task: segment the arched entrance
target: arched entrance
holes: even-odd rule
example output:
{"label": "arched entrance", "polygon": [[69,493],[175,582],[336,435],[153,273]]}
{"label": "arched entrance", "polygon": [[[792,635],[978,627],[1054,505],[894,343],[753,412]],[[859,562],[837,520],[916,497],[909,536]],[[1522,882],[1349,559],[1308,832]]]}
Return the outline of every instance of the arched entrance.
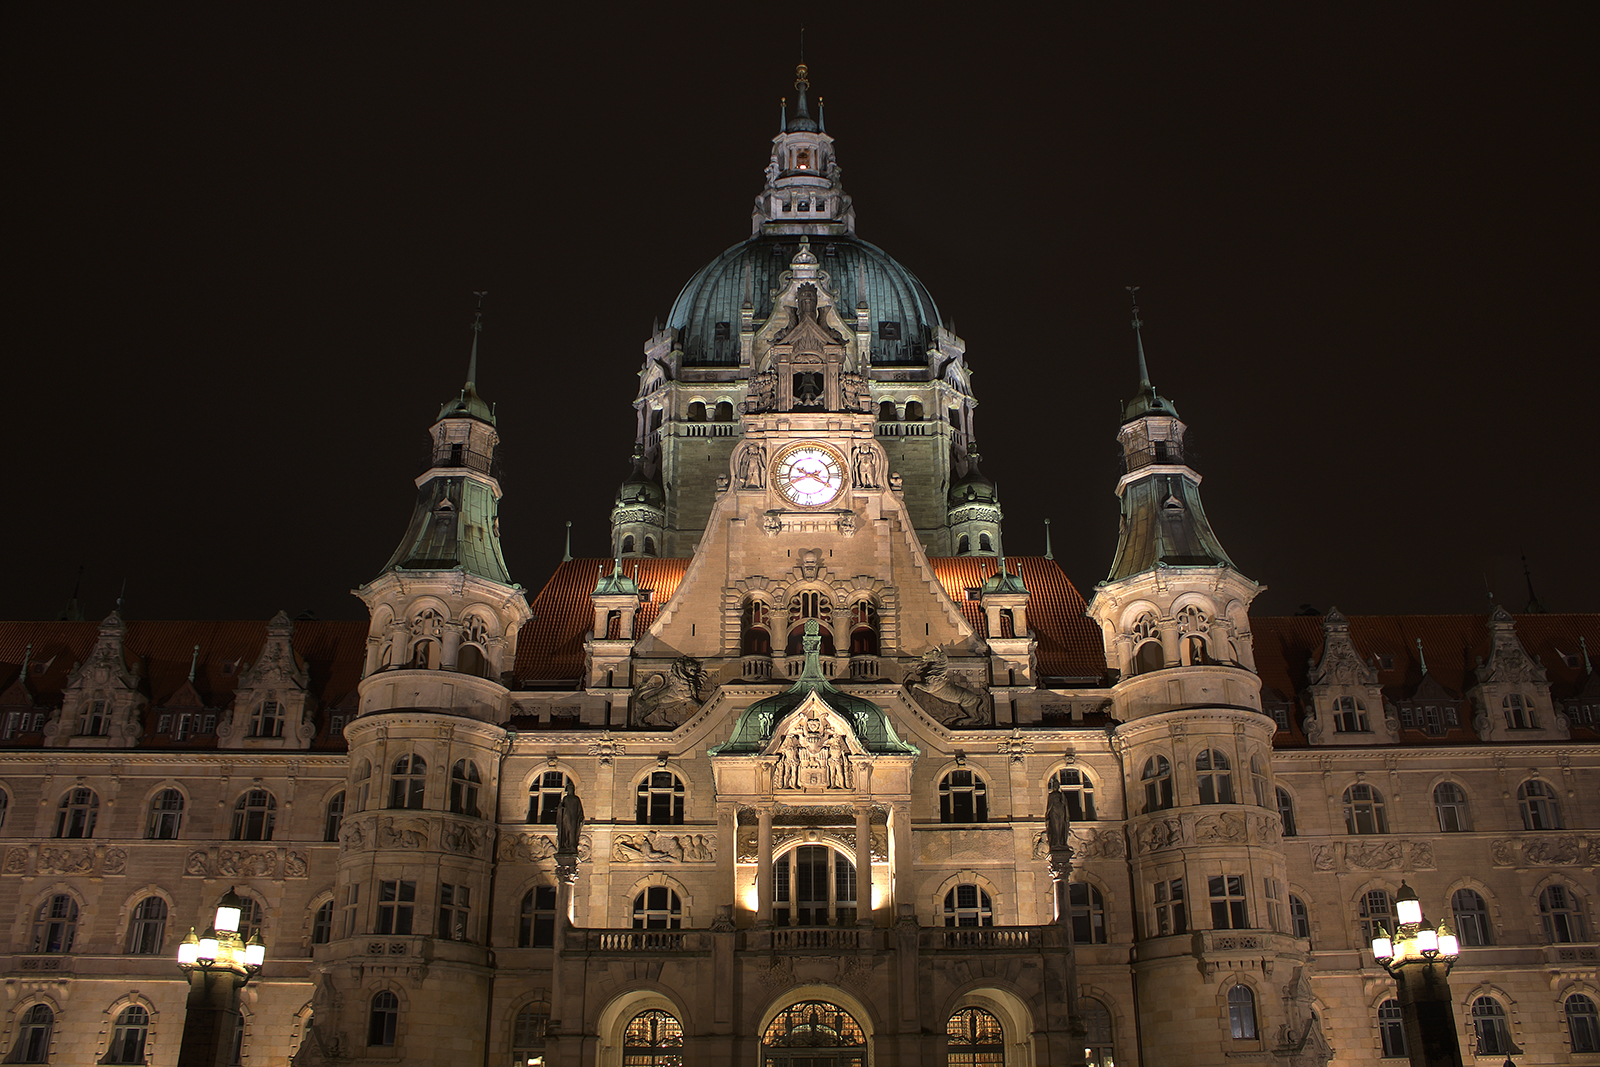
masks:
{"label": "arched entrance", "polygon": [[855,1018],[842,1007],[824,1000],[806,1000],[788,1006],[772,1019],[761,1039],[761,1067],[867,1067],[866,1037]]}

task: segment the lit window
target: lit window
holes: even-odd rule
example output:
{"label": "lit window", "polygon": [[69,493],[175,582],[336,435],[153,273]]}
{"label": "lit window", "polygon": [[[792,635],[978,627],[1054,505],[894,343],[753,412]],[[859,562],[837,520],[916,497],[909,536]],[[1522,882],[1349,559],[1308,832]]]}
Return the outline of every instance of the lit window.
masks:
{"label": "lit window", "polygon": [[1566,999],[1564,1007],[1567,1020],[1570,1045],[1572,1053],[1591,1053],[1600,1052],[1600,1014],[1594,1000],[1583,994],[1574,994]]}
{"label": "lit window", "polygon": [[71,790],[64,796],[59,804],[54,836],[58,838],[88,838],[93,836],[98,814],[98,796],[92,789],[79,787]]}
{"label": "lit window", "polygon": [[1392,934],[1397,928],[1392,897],[1385,889],[1373,889],[1363,894],[1359,900],[1358,911],[1362,933],[1361,944],[1368,945],[1375,938],[1380,927]]}
{"label": "lit window", "polygon": [[1220,750],[1208,749],[1202,751],[1196,758],[1195,764],[1198,780],[1200,804],[1231,804],[1235,802],[1230,764],[1225,755]]}
{"label": "lit window", "polygon": [[176,789],[169,788],[159,792],[152,801],[146,832],[146,839],[165,840],[178,839],[185,805],[182,793]]}
{"label": "lit window", "polygon": [[638,1014],[628,1023],[623,1036],[622,1063],[634,1067],[676,1067],[684,1063],[683,1050],[684,1042],[681,1025],[675,1017],[661,1010],[650,1010]]}
{"label": "lit window", "polygon": [[1208,883],[1213,929],[1243,929],[1249,926],[1244,876],[1209,876]]}
{"label": "lit window", "polygon": [[250,790],[241,796],[235,804],[232,822],[231,835],[232,840],[253,841],[272,841],[276,817],[276,801],[272,794],[265,790]]}
{"label": "lit window", "polygon": [[536,886],[523,896],[520,909],[518,947],[552,947],[557,905],[557,895],[555,886]]}
{"label": "lit window", "polygon": [[982,778],[969,770],[956,770],[945,775],[939,785],[941,823],[966,823],[985,822],[987,818],[986,786]]}
{"label": "lit window", "polygon": [[1466,792],[1456,783],[1445,782],[1434,788],[1434,801],[1440,832],[1466,832],[1471,829]]}
{"label": "lit window", "polygon": [[385,990],[376,994],[372,1000],[369,1014],[368,1047],[390,1047],[395,1046],[399,1011],[399,999],[393,992]]}
{"label": "lit window", "polygon": [[116,1017],[107,1056],[100,1062],[111,1064],[145,1064],[145,1048],[150,1018],[145,1008],[135,1005],[123,1009]]}
{"label": "lit window", "polygon": [[127,954],[144,955],[158,955],[162,952],[168,909],[164,899],[156,896],[143,898],[134,908],[129,925],[126,943]]}
{"label": "lit window", "polygon": [[1542,921],[1547,939],[1550,943],[1563,943],[1580,942],[1584,940],[1584,924],[1578,900],[1570,890],[1561,885],[1550,885],[1540,895],[1539,901]]}
{"label": "lit window", "polygon": [[1004,1031],[998,1018],[989,1012],[974,1006],[957,1010],[947,1022],[948,1067],[1001,1067],[1005,1062],[1005,1048]]}
{"label": "lit window", "polygon": [[1523,783],[1518,790],[1519,806],[1526,831],[1561,829],[1560,811],[1554,788],[1544,782],[1534,779]]}
{"label": "lit window", "polygon": [[1047,791],[1059,790],[1066,794],[1069,820],[1073,822],[1096,820],[1094,793],[1094,784],[1087,774],[1075,768],[1065,768],[1052,775]]}
{"label": "lit window", "polygon": [[426,788],[426,764],[422,756],[409,754],[398,757],[391,773],[389,809],[420,809],[424,807]]}
{"label": "lit window", "polygon": [[1465,888],[1457,890],[1452,896],[1451,903],[1455,930],[1461,945],[1472,947],[1488,946],[1492,944],[1490,917],[1487,906],[1482,896],[1472,889]]}
{"label": "lit window", "polygon": [[1398,1001],[1392,998],[1381,1003],[1377,1013],[1378,1025],[1382,1046],[1382,1055],[1386,1058],[1406,1058],[1408,1054],[1405,1036],[1403,1014]]}
{"label": "lit window", "polygon": [[1253,1040],[1257,1038],[1255,1003],[1253,992],[1248,986],[1236,984],[1229,990],[1227,999],[1231,1036],[1237,1040]]}
{"label": "lit window", "polygon": [[659,770],[647,775],[638,785],[636,803],[636,819],[638,823],[659,825],[680,824],[684,822],[685,787],[681,778],[669,771]]}
{"label": "lit window", "polygon": [[1384,800],[1380,792],[1367,784],[1356,784],[1348,788],[1343,795],[1344,817],[1348,834],[1386,834],[1388,830]]}
{"label": "lit window", "polygon": [[378,910],[376,934],[408,935],[412,933],[416,892],[416,883],[412,880],[385,880],[379,882]]}
{"label": "lit window", "polygon": [[57,894],[44,901],[37,910],[34,925],[31,951],[35,953],[65,954],[71,952],[75,939],[79,910],[76,901],[69,895]]}
{"label": "lit window", "polygon": [[1078,944],[1107,944],[1107,934],[1104,898],[1098,888],[1087,883],[1071,882],[1068,888],[1069,907],[1074,942]]}
{"label": "lit window", "polygon": [[1476,1039],[1476,1055],[1507,1055],[1519,1050],[1514,1049],[1504,1008],[1492,997],[1484,996],[1474,1000],[1471,1012]]}
{"label": "lit window", "polygon": [[945,895],[943,909],[944,927],[976,927],[993,925],[992,901],[989,895],[975,884],[964,883],[951,888]]}
{"label": "lit window", "polygon": [[1146,813],[1173,808],[1174,802],[1172,777],[1170,764],[1164,756],[1154,756],[1146,761],[1141,776],[1144,787]]}
{"label": "lit window", "polygon": [[1113,1024],[1110,1012],[1104,1003],[1094,998],[1086,997],[1080,1000],[1080,1016],[1086,1028],[1085,1037],[1086,1067],[1112,1067],[1115,1054]]}

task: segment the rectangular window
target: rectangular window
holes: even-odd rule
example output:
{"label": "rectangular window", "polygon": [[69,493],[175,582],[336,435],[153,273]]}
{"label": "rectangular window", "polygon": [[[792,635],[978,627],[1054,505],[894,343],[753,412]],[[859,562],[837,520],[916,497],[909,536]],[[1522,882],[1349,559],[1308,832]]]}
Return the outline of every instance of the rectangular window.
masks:
{"label": "rectangular window", "polygon": [[1277,879],[1268,876],[1263,878],[1264,897],[1267,902],[1269,928],[1275,931],[1281,930],[1281,887]]}
{"label": "rectangular window", "polygon": [[196,716],[185,713],[178,716],[176,729],[172,739],[180,741],[186,740],[189,738]]}
{"label": "rectangular window", "polygon": [[172,714],[161,714],[158,719],[158,725],[157,732],[164,734],[169,733],[171,729],[173,718]]}
{"label": "rectangular window", "polygon": [[345,716],[341,714],[335,714],[330,716],[329,725],[329,733],[333,736],[342,736],[343,729],[345,724]]}
{"label": "rectangular window", "polygon": [[1244,929],[1249,927],[1244,880],[1243,876],[1215,876],[1208,879],[1213,929]]}
{"label": "rectangular window", "polygon": [[467,886],[441,883],[439,901],[439,921],[437,929],[437,936],[451,940],[462,941],[470,940],[468,934],[470,890]]}
{"label": "rectangular window", "polygon": [[1155,910],[1155,936],[1161,936],[1188,933],[1183,878],[1156,883],[1154,888]]}
{"label": "rectangular window", "polygon": [[17,712],[11,712],[6,715],[3,737],[7,740],[13,739],[21,729],[25,729],[27,721],[27,713]]}
{"label": "rectangular window", "polygon": [[344,899],[341,907],[342,915],[342,937],[354,937],[358,931],[358,918],[357,914],[360,888],[358,884],[351,884],[345,888]]}
{"label": "rectangular window", "polygon": [[204,714],[200,727],[200,732],[206,734],[215,734],[217,718],[216,714]]}
{"label": "rectangular window", "polygon": [[1288,705],[1274,704],[1267,709],[1276,723],[1279,730],[1286,731],[1290,729],[1290,717]]}
{"label": "rectangular window", "polygon": [[81,736],[106,736],[109,732],[109,717],[106,710],[106,701],[102,700],[91,701],[86,711],[81,726]]}
{"label": "rectangular window", "polygon": [[38,712],[33,715],[32,721],[31,732],[41,732],[44,728],[46,720],[46,713]]}
{"label": "rectangular window", "polygon": [[376,933],[401,935],[412,934],[416,882],[409,880],[388,880],[380,882]]}

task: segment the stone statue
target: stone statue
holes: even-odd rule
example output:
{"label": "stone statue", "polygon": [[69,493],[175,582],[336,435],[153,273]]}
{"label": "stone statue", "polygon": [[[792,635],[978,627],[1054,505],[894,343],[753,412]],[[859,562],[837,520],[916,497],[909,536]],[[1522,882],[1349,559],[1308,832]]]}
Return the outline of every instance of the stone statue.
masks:
{"label": "stone statue", "polygon": [[855,485],[871,488],[880,486],[877,450],[871,446],[857,446],[854,455],[855,461],[853,475]]}
{"label": "stone statue", "polygon": [[[966,685],[949,673],[947,655],[941,648],[934,647],[924,654],[921,661],[906,669],[904,683],[915,693],[920,692],[939,701],[956,705],[959,712],[943,720],[943,726],[959,728],[987,725],[989,719],[987,694]],[[934,708],[919,700],[924,709],[938,715]]]}
{"label": "stone statue", "polygon": [[1071,825],[1068,806],[1068,800],[1065,792],[1058,787],[1052,787],[1047,802],[1046,827],[1049,844],[1052,851],[1068,848]]}
{"label": "stone statue", "polygon": [[558,854],[574,854],[578,852],[584,816],[582,802],[576,794],[572,782],[568,779],[564,794],[558,805],[557,816],[557,835],[556,850]]}
{"label": "stone statue", "polygon": [[740,477],[743,488],[762,488],[765,483],[766,453],[764,447],[758,444],[751,444],[742,453],[740,467]]}
{"label": "stone statue", "polygon": [[698,711],[704,701],[703,693],[713,686],[711,677],[698,660],[689,656],[681,656],[673,662],[669,671],[652,673],[640,684],[634,699],[634,724],[641,727],[673,730]]}

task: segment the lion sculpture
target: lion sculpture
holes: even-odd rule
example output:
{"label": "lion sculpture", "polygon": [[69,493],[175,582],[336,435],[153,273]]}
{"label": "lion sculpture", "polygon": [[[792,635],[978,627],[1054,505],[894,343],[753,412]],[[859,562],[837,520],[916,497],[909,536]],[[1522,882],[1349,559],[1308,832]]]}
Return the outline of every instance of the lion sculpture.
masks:
{"label": "lion sculpture", "polygon": [[914,693],[918,691],[943,703],[957,705],[958,712],[941,720],[946,727],[961,728],[987,725],[989,721],[988,698],[985,692],[970,687],[949,673],[948,657],[942,649],[935,647],[924,653],[920,661],[906,671],[905,683]]}
{"label": "lion sculpture", "polygon": [[657,672],[647,676],[637,688],[634,700],[634,722],[636,726],[672,729],[683,723],[700,708],[711,685],[710,675],[696,658],[685,655],[675,660],[668,672]]}

